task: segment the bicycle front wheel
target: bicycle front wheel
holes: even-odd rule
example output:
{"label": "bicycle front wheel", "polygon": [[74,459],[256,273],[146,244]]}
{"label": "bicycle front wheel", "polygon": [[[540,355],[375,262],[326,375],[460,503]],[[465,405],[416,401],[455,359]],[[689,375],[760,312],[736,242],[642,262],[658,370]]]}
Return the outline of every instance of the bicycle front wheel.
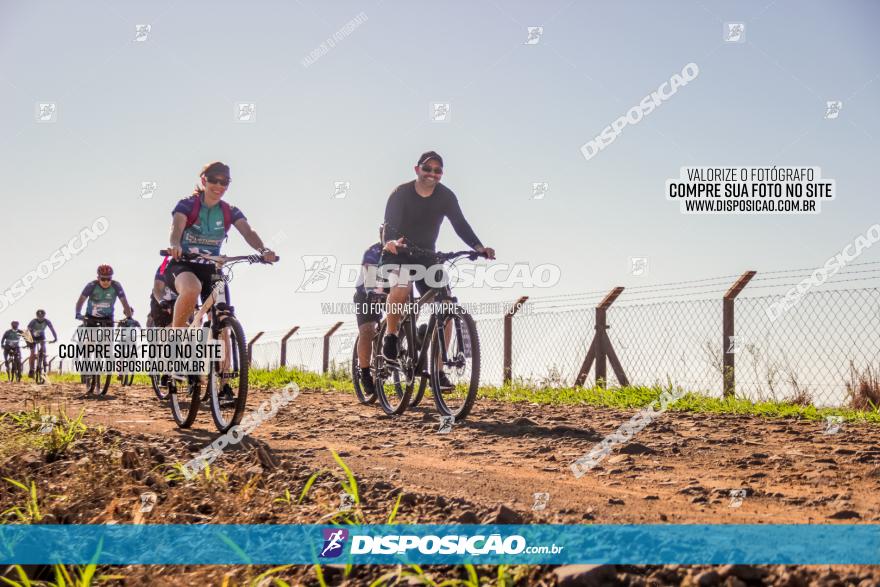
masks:
{"label": "bicycle front wheel", "polygon": [[155,374],[150,375],[151,386],[158,399],[163,400],[167,399],[169,394],[169,389],[167,384],[163,386],[162,376]]}
{"label": "bicycle front wheel", "polygon": [[171,412],[175,421],[180,428],[189,428],[195,420],[198,412],[201,400],[201,388],[198,376],[188,376],[188,382],[176,381],[170,378],[168,382]]}
{"label": "bicycle front wheel", "polygon": [[[401,325],[398,337],[398,359],[399,367],[383,366],[375,378],[376,389],[380,405],[385,413],[389,415],[400,415],[408,408],[414,384],[414,378],[410,375],[412,364],[412,350],[414,346],[406,320]],[[384,340],[385,328],[384,325],[379,336],[380,343]]]}
{"label": "bicycle front wheel", "polygon": [[208,394],[210,398],[212,417],[219,432],[224,433],[241,421],[245,411],[248,389],[248,365],[247,344],[242,326],[234,316],[225,316],[219,319],[218,329],[212,329],[215,340],[219,340],[223,347],[222,360],[210,362],[208,378]]}
{"label": "bicycle front wheel", "polygon": [[[434,332],[431,347],[430,382],[436,407],[442,416],[452,416],[457,423],[467,417],[473,406],[478,391],[480,371],[480,349],[478,333],[474,320],[462,306],[456,306],[452,312],[442,316]],[[445,346],[446,358],[444,361],[442,350]]]}
{"label": "bicycle front wheel", "polygon": [[96,393],[101,396],[106,395],[109,388],[112,377],[112,374],[108,373],[104,375],[95,375]]}

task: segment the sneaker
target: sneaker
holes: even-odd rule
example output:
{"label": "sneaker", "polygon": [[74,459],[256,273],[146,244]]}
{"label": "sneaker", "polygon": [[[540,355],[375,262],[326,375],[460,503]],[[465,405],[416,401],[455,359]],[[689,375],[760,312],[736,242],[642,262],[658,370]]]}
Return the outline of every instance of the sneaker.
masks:
{"label": "sneaker", "polygon": [[441,372],[439,375],[439,382],[441,391],[451,390],[455,388],[455,386],[448,378],[445,372]]}
{"label": "sneaker", "polygon": [[228,383],[225,383],[218,398],[222,404],[234,403],[235,399],[232,388]]}
{"label": "sneaker", "polygon": [[387,362],[396,364],[398,357],[398,336],[396,335],[390,334],[385,336],[383,343],[383,355]]}
{"label": "sneaker", "polygon": [[360,381],[361,387],[365,396],[366,394],[367,396],[375,394],[375,383],[372,376],[371,372],[368,370],[361,372]]}

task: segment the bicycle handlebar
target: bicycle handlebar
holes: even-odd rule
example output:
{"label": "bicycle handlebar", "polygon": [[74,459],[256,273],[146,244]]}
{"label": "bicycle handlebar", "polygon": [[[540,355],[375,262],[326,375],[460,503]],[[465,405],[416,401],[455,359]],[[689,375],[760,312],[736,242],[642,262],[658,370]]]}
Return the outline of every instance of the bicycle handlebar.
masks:
{"label": "bicycle handlebar", "polygon": [[479,257],[487,258],[486,253],[473,250],[467,250],[445,253],[426,249],[413,245],[404,244],[397,247],[398,252],[405,254],[430,257],[434,257],[438,260],[444,262],[450,261],[459,257],[468,257],[472,262]]}
{"label": "bicycle handlebar", "polygon": [[[263,261],[261,255],[257,254],[240,256],[212,255],[197,253],[181,253],[180,260],[186,260],[205,259],[213,261],[229,262],[230,261],[248,261],[251,263],[257,263],[272,264],[269,262]],[[166,248],[159,251],[159,255],[165,257],[170,257]],[[280,256],[276,256],[276,261],[280,261]]]}

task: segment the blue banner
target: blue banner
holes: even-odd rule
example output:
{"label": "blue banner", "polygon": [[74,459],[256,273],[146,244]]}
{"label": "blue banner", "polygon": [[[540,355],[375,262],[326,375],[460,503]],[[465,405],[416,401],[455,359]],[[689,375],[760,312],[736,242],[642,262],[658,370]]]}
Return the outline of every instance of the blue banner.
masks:
{"label": "blue banner", "polygon": [[279,525],[6,525],[0,526],[0,564],[191,564],[562,564],[585,563],[640,564],[880,564],[880,526],[871,524],[795,525],[386,525],[362,526]]}

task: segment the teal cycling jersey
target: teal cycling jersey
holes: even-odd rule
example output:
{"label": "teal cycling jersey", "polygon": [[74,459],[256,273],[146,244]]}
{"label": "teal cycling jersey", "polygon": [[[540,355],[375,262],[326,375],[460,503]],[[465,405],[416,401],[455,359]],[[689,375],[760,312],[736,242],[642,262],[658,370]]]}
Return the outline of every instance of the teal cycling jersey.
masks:
{"label": "teal cycling jersey", "polygon": [[[184,253],[202,253],[212,255],[219,255],[222,243],[227,235],[222,206],[218,204],[212,207],[206,206],[202,195],[198,215],[193,224],[185,228],[181,237],[181,247]],[[193,210],[193,197],[180,200],[171,214],[180,213],[188,217]],[[230,206],[232,224],[241,219],[246,219],[243,213],[235,206]]]}
{"label": "teal cycling jersey", "polygon": [[3,334],[2,341],[2,346],[7,347],[11,347],[18,346],[20,339],[23,334],[22,330],[10,329]]}
{"label": "teal cycling jersey", "polygon": [[120,283],[114,280],[110,284],[107,288],[101,287],[98,281],[94,280],[86,285],[82,292],[82,296],[87,297],[86,315],[99,318],[108,318],[112,319],[114,314],[114,307],[117,299],[125,298],[125,293]]}
{"label": "teal cycling jersey", "polygon": [[47,327],[54,333],[54,329],[50,320],[46,319],[41,320],[36,318],[30,321],[28,325],[28,330],[32,333],[34,340],[40,340],[45,339],[45,331]]}

